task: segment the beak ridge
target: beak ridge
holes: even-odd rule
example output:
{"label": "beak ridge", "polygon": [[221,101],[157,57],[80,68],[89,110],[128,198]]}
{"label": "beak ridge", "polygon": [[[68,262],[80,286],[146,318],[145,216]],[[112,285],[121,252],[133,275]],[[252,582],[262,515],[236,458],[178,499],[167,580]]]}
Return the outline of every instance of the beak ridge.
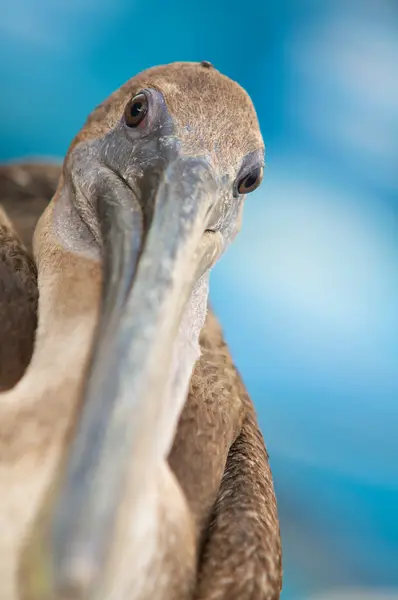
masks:
{"label": "beak ridge", "polygon": [[142,215],[136,200],[122,187],[108,187],[98,198],[104,236],[104,269],[103,316],[99,325],[97,343],[87,384],[81,418],[71,448],[65,476],[53,518],[51,540],[55,597],[81,598],[96,590],[111,545],[117,512],[122,502],[127,477],[140,489],[140,482],[163,457],[156,454],[153,441],[159,433],[159,404],[165,396],[171,364],[171,351],[185,307],[196,280],[221,248],[218,234],[205,233],[216,197],[217,183],[207,160],[199,157],[177,157],[166,169],[158,187],[150,229],[144,234]]}

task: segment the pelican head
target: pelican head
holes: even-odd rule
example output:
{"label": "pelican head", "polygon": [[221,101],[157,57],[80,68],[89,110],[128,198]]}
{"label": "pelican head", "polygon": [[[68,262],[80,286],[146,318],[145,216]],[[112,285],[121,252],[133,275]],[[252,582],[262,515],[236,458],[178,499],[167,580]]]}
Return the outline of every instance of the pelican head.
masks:
{"label": "pelican head", "polygon": [[[263,175],[264,149],[255,111],[246,91],[205,62],[201,63],[178,63],[149,69],[127,82],[94,111],[70,148],[64,163],[61,191],[53,209],[53,227],[61,244],[72,252],[103,262],[103,288],[99,320],[90,365],[83,385],[81,408],[51,526],[51,550],[55,580],[61,589],[76,582],[86,590],[95,585],[105,566],[117,516],[128,486],[136,492],[136,501],[170,450],[180,414],[185,401],[193,366],[199,355],[199,335],[206,313],[209,270],[239,231],[245,196],[259,185]],[[127,527],[139,526],[140,511]]]}

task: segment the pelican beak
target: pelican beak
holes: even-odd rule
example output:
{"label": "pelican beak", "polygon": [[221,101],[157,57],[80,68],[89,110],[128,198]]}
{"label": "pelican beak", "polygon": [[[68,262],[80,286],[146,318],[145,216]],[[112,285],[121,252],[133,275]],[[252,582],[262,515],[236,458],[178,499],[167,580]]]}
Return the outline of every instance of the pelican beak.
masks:
{"label": "pelican beak", "polygon": [[115,525],[116,514],[122,502],[127,476],[139,485],[141,480],[151,472],[151,461],[160,461],[154,449],[161,406],[169,383],[172,349],[184,309],[195,282],[214,260],[220,249],[220,235],[207,230],[216,198],[216,182],[206,159],[191,157],[176,157],[165,169],[156,183],[156,191],[150,186],[154,202],[150,219],[143,215],[144,195],[139,204],[131,191],[131,207],[118,200],[118,194],[108,186],[98,207],[104,229],[104,263],[105,273],[102,313],[90,371],[84,395],[83,409],[69,455],[66,473],[57,502],[51,528],[52,579],[56,598],[87,598],[95,587],[104,568]]}

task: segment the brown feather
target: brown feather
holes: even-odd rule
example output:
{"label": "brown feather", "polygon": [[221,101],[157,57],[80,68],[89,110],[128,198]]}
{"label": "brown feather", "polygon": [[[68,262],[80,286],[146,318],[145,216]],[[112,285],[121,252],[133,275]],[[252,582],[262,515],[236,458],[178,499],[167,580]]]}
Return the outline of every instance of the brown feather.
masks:
{"label": "brown feather", "polygon": [[34,334],[36,327],[36,321],[38,294],[37,289],[37,275],[34,263],[15,232],[5,212],[0,205],[0,391],[4,391],[13,387],[23,374],[29,362],[33,350]]}
{"label": "brown feather", "polygon": [[61,170],[59,164],[15,162],[0,166],[0,203],[4,208],[26,249],[31,253],[33,233],[39,218],[54,194],[59,180]]}
{"label": "brown feather", "polygon": [[59,166],[24,163],[20,165],[16,163],[0,167],[0,348],[0,392],[12,388],[22,376],[32,355],[37,318],[37,304],[38,300],[36,268],[31,256],[32,235],[38,219],[54,193],[60,173]]}

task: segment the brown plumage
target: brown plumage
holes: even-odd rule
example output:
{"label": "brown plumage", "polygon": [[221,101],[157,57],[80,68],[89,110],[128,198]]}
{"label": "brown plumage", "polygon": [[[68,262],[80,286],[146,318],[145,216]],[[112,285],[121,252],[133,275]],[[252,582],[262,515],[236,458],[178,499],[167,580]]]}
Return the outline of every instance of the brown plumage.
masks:
{"label": "brown plumage", "polygon": [[[215,316],[209,311],[200,336],[201,355],[195,366],[186,402],[181,413],[169,458],[169,465],[176,476],[185,497],[193,524],[197,574],[188,585],[186,593],[198,600],[278,600],[281,586],[281,554],[278,519],[271,475],[267,456],[252,404],[233,364]],[[43,416],[39,404],[27,408],[26,415],[36,423],[31,445],[21,432],[16,436],[6,427],[14,421],[3,411],[4,418],[0,432],[0,451],[6,449],[1,444],[2,436],[9,436],[8,450],[0,461],[17,459],[18,451],[36,454],[39,447],[50,449],[56,439],[63,444],[64,432],[69,431],[73,407],[67,405],[75,395],[72,384],[68,395],[49,411],[48,402],[43,405]],[[9,189],[27,199],[33,190],[43,190],[37,199],[41,210],[52,194],[57,167],[32,167],[20,165],[1,169],[0,183]],[[94,138],[114,123],[115,106],[124,104],[119,91],[93,113],[78,140]],[[62,307],[63,295],[70,293],[76,280],[71,270],[71,255],[66,262],[51,251],[39,260],[57,265],[58,273],[64,273],[63,293],[56,293],[60,303],[56,313],[66,314]],[[163,67],[151,78],[150,85],[172,89],[176,68]],[[219,161],[227,168],[228,158],[233,162],[236,149],[244,132],[231,132]],[[148,84],[148,73],[135,79],[124,87],[123,98]],[[28,578],[24,566],[20,571],[19,589],[21,597],[40,597],[27,593]],[[92,268],[83,261],[80,265],[79,288],[84,294],[88,274]],[[27,200],[24,218],[34,224],[38,214],[37,206]],[[15,224],[28,245],[29,228],[16,213]],[[183,125],[185,117],[181,117],[183,100],[173,95],[175,112]],[[219,79],[209,85],[208,96],[213,99]],[[190,150],[202,140],[187,140],[186,149]],[[200,75],[195,69],[185,81],[185,85]],[[23,171],[31,176],[30,185],[24,187]],[[87,291],[85,302],[88,310],[93,291]],[[40,225],[36,240],[48,235]],[[84,372],[85,352],[81,353],[80,373]],[[188,598],[182,591],[169,600]],[[16,600],[15,592],[11,592],[4,600]],[[0,188],[0,202],[7,195]],[[29,546],[29,532],[25,531],[24,537]],[[19,419],[24,419],[24,411],[18,410]],[[242,106],[242,119],[249,110]],[[58,411],[59,426],[53,426]],[[205,117],[189,113],[191,119]],[[26,266],[31,259],[24,253]],[[205,73],[213,73],[206,65]],[[93,271],[90,280],[98,277]],[[250,143],[246,140],[246,145],[250,152]],[[186,578],[185,570],[179,575]],[[201,87],[206,89],[207,79]]]}
{"label": "brown plumage", "polygon": [[5,213],[0,205],[0,392],[9,389],[20,379],[28,364],[33,350],[34,333],[36,326],[37,300],[38,296],[37,292],[36,269],[33,261],[23,246]]}
{"label": "brown plumage", "polygon": [[31,253],[33,231],[40,216],[54,193],[60,174],[59,165],[16,164],[0,166],[0,383],[0,391],[10,389],[20,379],[28,364],[33,350],[34,334],[37,323],[37,272]]}
{"label": "brown plumage", "polygon": [[39,218],[47,206],[55,192],[60,176],[60,165],[55,163],[27,162],[16,162],[0,165],[0,203],[15,228],[22,243],[30,254],[32,250],[33,233]]}

